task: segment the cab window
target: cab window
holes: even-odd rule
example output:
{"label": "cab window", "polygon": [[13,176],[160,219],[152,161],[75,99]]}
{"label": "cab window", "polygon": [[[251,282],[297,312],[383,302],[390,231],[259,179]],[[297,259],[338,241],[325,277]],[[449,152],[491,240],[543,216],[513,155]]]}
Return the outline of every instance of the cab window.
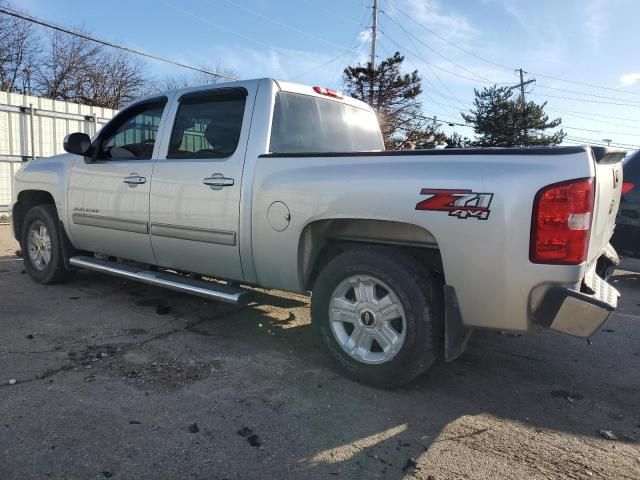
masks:
{"label": "cab window", "polygon": [[183,96],[180,100],[180,104],[172,130],[170,143],[167,158],[175,159],[184,158],[223,158],[231,156],[238,146],[245,108],[246,93],[245,89],[224,89],[216,91],[197,92]]}
{"label": "cab window", "polygon": [[100,139],[98,153],[98,159],[105,160],[116,160],[151,159],[165,105],[167,99],[162,99],[132,106],[116,117],[106,128]]}

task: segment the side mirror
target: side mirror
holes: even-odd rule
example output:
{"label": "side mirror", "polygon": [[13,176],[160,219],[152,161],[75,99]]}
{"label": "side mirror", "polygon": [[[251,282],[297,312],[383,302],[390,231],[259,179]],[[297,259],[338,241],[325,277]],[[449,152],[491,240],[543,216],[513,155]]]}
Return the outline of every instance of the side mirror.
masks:
{"label": "side mirror", "polygon": [[90,152],[91,148],[91,139],[87,134],[79,132],[75,132],[77,133],[72,133],[65,136],[63,144],[65,151],[73,154],[86,156]]}

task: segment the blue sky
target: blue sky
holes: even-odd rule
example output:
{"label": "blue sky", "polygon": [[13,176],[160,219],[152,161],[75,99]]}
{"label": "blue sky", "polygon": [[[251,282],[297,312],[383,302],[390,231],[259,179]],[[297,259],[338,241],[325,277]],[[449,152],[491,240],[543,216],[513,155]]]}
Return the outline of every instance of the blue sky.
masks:
{"label": "blue sky", "polygon": [[[473,100],[473,88],[481,88],[489,81],[514,84],[518,81],[514,69],[521,67],[538,81],[528,88],[528,98],[540,102],[548,100],[548,114],[561,117],[572,142],[584,139],[600,142],[607,138],[620,145],[640,146],[640,38],[639,31],[640,1],[628,0],[380,0],[378,56],[383,58],[398,50],[406,56],[406,70],[418,69],[422,76],[425,93],[422,99],[426,114],[461,123],[460,113]],[[97,36],[191,64],[221,66],[236,71],[243,78],[271,76],[305,83],[341,88],[341,70],[348,64],[366,60],[370,49],[371,0],[153,0],[92,2],[76,0],[14,0],[15,5],[31,14],[67,26],[82,27]],[[149,74],[181,74],[178,68],[149,62]],[[589,87],[559,79],[613,88],[620,91]],[[473,131],[466,127],[454,127],[457,132],[471,137]]]}

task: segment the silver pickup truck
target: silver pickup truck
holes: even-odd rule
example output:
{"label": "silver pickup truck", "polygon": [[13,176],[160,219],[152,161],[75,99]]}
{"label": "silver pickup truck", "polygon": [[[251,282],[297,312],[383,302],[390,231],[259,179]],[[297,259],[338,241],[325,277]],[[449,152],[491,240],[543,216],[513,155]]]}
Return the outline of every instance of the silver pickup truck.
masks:
{"label": "silver pickup truck", "polygon": [[451,361],[463,352],[471,331],[477,328],[526,333],[546,328],[581,337],[594,335],[615,309],[619,294],[605,279],[619,260],[609,245],[621,193],[623,152],[601,148],[583,147],[385,151],[376,115],[368,105],[329,89],[261,79],[173,91],[138,101],[122,111],[92,139],[78,132],[65,137],[66,154],[28,161],[16,175],[18,194],[12,213],[14,232],[22,247],[26,270],[37,283],[49,284],[67,280],[77,268],[89,269],[230,303],[249,303],[253,286],[312,293],[312,323],[346,376],[383,388],[405,384],[441,358]]}

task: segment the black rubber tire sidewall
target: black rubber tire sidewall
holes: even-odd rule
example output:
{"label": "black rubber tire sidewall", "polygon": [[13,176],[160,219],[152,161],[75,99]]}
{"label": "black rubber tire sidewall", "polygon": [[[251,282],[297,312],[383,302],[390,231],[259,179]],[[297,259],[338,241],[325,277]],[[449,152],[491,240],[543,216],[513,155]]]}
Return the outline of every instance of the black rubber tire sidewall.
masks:
{"label": "black rubber tire sidewall", "polygon": [[[323,340],[342,371],[346,376],[362,383],[383,388],[391,388],[406,384],[428,369],[438,359],[441,343],[442,321],[442,303],[437,282],[428,270],[424,268],[412,257],[393,247],[365,247],[348,251],[333,259],[320,273],[315,283],[312,298],[312,325]],[[328,310],[332,293],[339,283],[352,275],[368,275],[379,279],[391,288],[402,303],[405,312],[406,328],[405,340],[398,354],[386,363],[374,365],[359,362],[347,354],[338,343],[331,329]]]}
{"label": "black rubber tire sidewall", "polygon": [[[71,274],[65,267],[62,249],[60,243],[58,220],[57,211],[53,205],[40,205],[30,209],[25,216],[22,226],[21,239],[21,244],[25,269],[31,278],[37,282],[43,284],[48,284],[59,283],[68,279]],[[51,260],[44,270],[40,271],[33,266],[30,259],[28,249],[28,233],[32,224],[37,221],[41,221],[46,227],[50,233],[51,241]]]}

